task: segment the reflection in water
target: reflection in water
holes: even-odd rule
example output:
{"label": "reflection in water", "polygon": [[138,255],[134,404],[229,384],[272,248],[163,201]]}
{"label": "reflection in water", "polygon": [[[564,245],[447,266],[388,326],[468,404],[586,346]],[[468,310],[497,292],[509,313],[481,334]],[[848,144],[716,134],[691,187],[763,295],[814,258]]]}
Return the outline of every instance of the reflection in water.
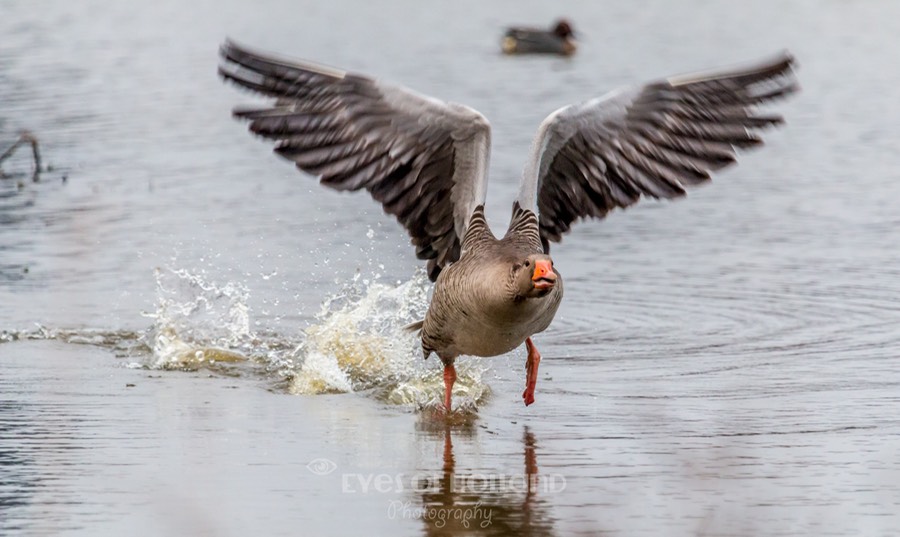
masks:
{"label": "reflection in water", "polygon": [[0,169],[0,238],[4,239],[0,241],[0,284],[7,282],[22,280],[27,273],[27,265],[20,263],[12,263],[8,261],[12,250],[28,245],[29,240],[20,235],[4,238],[3,232],[5,228],[15,228],[27,219],[26,211],[33,204],[32,200],[20,195],[22,191],[16,182],[3,180],[8,177]]}
{"label": "reflection in water", "polygon": [[[441,475],[433,482],[419,484],[421,507],[417,513],[423,520],[426,535],[433,536],[469,535],[476,536],[555,536],[550,506],[542,495],[559,492],[565,487],[565,480],[560,476],[540,475],[538,471],[535,437],[526,426],[522,436],[524,473],[509,475],[465,471],[465,464],[459,472],[453,446],[451,427],[436,425],[437,430],[426,430],[427,435],[438,438],[443,434],[443,463]],[[469,438],[474,437],[474,426],[468,426],[455,432]]]}
{"label": "reflection in water", "polygon": [[90,517],[75,522],[64,506],[76,506],[83,513],[91,513],[101,502],[83,490],[69,490],[59,484],[78,482],[86,474],[81,455],[102,445],[104,438],[90,431],[97,421],[82,414],[83,408],[63,402],[28,403],[22,400],[33,386],[22,388],[17,380],[0,378],[0,394],[10,399],[0,399],[0,535],[9,535],[19,531],[31,534],[55,535],[67,530],[79,529]]}
{"label": "reflection in water", "polygon": [[17,524],[16,510],[29,505],[34,489],[38,486],[33,472],[29,472],[30,458],[12,443],[7,444],[4,440],[25,436],[17,415],[22,413],[22,405],[9,401],[0,401],[0,530],[7,531],[14,531],[23,529]]}
{"label": "reflection in water", "polygon": [[[26,172],[22,171],[18,162],[6,163],[17,153],[20,147],[31,145],[31,166],[30,175],[32,183],[38,183],[41,178],[41,173],[50,171],[50,166],[43,166],[38,139],[25,130],[11,145],[7,134],[0,132],[0,285],[22,281],[29,276],[31,262],[23,262],[18,252],[28,252],[33,246],[34,239],[30,232],[36,228],[43,228],[49,220],[48,214],[36,214],[35,209],[38,187],[48,187],[40,184],[25,189]],[[66,181],[68,176],[62,175],[62,182]],[[19,256],[19,260],[11,259]],[[7,163],[5,170],[3,164]]]}

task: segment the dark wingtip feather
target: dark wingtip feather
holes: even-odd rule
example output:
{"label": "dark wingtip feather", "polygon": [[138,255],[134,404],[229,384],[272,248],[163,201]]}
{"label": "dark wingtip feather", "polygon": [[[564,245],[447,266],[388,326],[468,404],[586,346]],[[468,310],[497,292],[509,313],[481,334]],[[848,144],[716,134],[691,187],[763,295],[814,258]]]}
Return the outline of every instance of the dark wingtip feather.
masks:
{"label": "dark wingtip feather", "polygon": [[[618,135],[603,154],[604,141],[597,135],[591,144],[578,144],[578,137],[570,137],[556,156],[572,153],[567,160],[555,157],[541,183],[538,205],[541,210],[541,236],[545,249],[551,242],[558,242],[576,219],[590,217],[601,218],[615,207],[626,207],[635,202],[624,189],[614,190],[609,185],[632,185],[643,197],[670,198],[684,195],[684,187],[708,183],[712,172],[734,163],[736,150],[758,147],[765,143],[757,131],[785,123],[782,115],[757,112],[756,105],[764,105],[789,96],[801,89],[795,78],[796,59],[789,51],[783,50],[765,59],[749,64],[674,77],[648,84],[630,94],[625,93],[600,103],[612,103],[605,110],[603,136]],[[598,154],[602,155],[605,166],[592,165]],[[600,188],[589,188],[595,177]],[[618,126],[609,117],[623,121]]]}
{"label": "dark wingtip feather", "polygon": [[442,269],[442,268],[438,263],[436,258],[428,260],[426,267],[426,271],[430,281],[436,281]]}
{"label": "dark wingtip feather", "polygon": [[702,84],[724,79],[729,79],[743,85],[750,85],[782,77],[792,78],[796,64],[795,57],[789,52],[785,50],[767,59],[749,64],[739,65],[726,69],[721,69],[671,77],[666,81],[674,87],[693,84]]}

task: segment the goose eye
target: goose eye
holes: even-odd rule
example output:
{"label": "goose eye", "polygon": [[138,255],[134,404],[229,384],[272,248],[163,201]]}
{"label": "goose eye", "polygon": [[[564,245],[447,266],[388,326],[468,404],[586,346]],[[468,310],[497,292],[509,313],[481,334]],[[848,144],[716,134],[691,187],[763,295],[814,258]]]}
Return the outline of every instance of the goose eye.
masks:
{"label": "goose eye", "polygon": [[526,261],[525,260],[524,265],[526,268],[531,266],[530,261]]}

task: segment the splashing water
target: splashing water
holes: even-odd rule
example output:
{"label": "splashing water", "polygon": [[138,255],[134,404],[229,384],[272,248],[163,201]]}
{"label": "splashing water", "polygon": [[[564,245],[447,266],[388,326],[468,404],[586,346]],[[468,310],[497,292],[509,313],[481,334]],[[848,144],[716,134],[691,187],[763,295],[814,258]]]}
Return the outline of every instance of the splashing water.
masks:
{"label": "splashing water", "polygon": [[195,274],[183,269],[171,270],[156,269],[158,301],[156,312],[143,314],[155,320],[148,336],[152,353],[152,363],[146,364],[153,368],[170,369],[195,369],[223,362],[228,363],[245,361],[259,352],[261,341],[250,329],[249,310],[247,304],[249,297],[249,290],[239,283],[229,282],[222,286],[206,281],[201,274]]}
{"label": "splashing water", "polygon": [[110,349],[118,357],[126,357],[149,353],[150,349],[146,345],[140,332],[123,330],[67,329],[51,328],[38,324],[33,330],[0,330],[0,344],[21,341],[57,340],[69,344],[94,346]]}
{"label": "splashing water", "polygon": [[[428,282],[424,270],[418,270],[408,282],[389,285],[355,277],[339,291],[325,300],[313,323],[295,336],[252,331],[248,287],[233,281],[222,285],[209,281],[204,274],[181,269],[157,269],[156,274],[158,301],[156,311],[143,314],[154,321],[147,331],[69,330],[41,327],[30,331],[0,332],[0,343],[29,339],[54,339],[68,343],[94,345],[113,349],[117,356],[138,360],[127,365],[134,368],[195,371],[203,368],[228,375],[258,374],[275,380],[277,385],[289,393],[300,395],[364,392],[383,402],[428,410],[440,405],[443,395],[442,368],[439,359],[423,360],[418,335],[403,328],[411,322],[422,319],[427,308]],[[473,413],[491,394],[483,379],[486,368],[478,360],[458,359],[454,397],[460,414]]]}
{"label": "splashing water", "polygon": [[[158,272],[159,304],[156,313],[148,315],[155,319],[153,344],[154,368],[185,369],[215,366],[221,368],[227,363],[247,361],[263,365],[268,373],[275,373],[288,393],[302,395],[333,393],[366,392],[387,403],[421,408],[438,404],[443,394],[442,370],[439,361],[425,362],[422,357],[418,336],[403,328],[411,322],[423,318],[427,305],[428,281],[423,270],[418,270],[409,281],[392,285],[361,279],[359,273],[338,292],[325,300],[314,322],[295,338],[272,334],[262,336],[250,330],[249,292],[245,286],[231,282],[221,286],[208,282],[200,275],[183,270]],[[489,388],[482,380],[484,369],[476,362],[463,359],[457,365],[458,377],[454,391],[460,410],[474,410],[489,394]]]}
{"label": "splashing water", "polygon": [[[303,361],[290,382],[288,391],[301,394],[371,390],[378,399],[389,403],[422,407],[434,405],[441,400],[443,387],[442,370],[439,363],[428,363],[423,360],[418,335],[403,329],[410,322],[423,318],[427,305],[427,278],[421,269],[407,282],[394,286],[378,283],[360,282],[358,276],[340,292],[325,301],[315,323],[305,331],[306,338],[297,350]],[[460,408],[474,408],[489,395],[489,389],[482,381],[484,370],[473,361],[461,360],[458,366],[458,378],[454,392],[460,402]]]}

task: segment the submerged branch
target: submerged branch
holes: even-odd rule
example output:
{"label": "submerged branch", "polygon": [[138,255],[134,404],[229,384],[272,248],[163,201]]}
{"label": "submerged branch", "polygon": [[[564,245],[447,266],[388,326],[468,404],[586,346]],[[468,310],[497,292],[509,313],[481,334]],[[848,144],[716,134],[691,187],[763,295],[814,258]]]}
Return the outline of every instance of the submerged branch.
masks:
{"label": "submerged branch", "polygon": [[7,159],[12,156],[17,149],[22,145],[26,144],[30,144],[32,149],[33,163],[33,174],[32,178],[34,182],[39,181],[41,169],[41,158],[39,144],[37,138],[27,131],[23,131],[16,142],[0,155],[0,166]]}

